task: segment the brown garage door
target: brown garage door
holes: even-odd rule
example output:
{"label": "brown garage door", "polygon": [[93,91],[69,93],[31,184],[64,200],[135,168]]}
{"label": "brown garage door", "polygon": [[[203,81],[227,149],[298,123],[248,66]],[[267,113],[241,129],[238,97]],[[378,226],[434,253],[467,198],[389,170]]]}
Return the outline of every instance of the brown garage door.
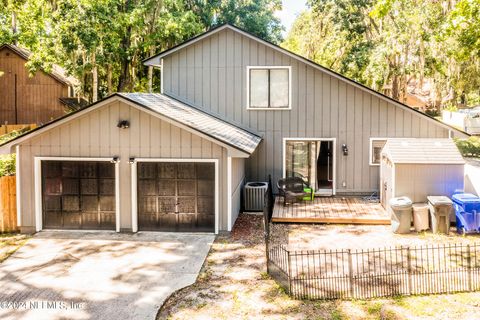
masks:
{"label": "brown garage door", "polygon": [[92,229],[115,230],[115,169],[114,164],[107,162],[81,161],[42,161],[43,220],[43,228],[66,229]]}
{"label": "brown garage door", "polygon": [[213,163],[176,163],[162,162],[158,163],[146,162],[139,162],[138,167],[138,224],[139,230],[198,232],[214,232],[215,224],[215,206],[214,202],[215,182],[215,168]]}

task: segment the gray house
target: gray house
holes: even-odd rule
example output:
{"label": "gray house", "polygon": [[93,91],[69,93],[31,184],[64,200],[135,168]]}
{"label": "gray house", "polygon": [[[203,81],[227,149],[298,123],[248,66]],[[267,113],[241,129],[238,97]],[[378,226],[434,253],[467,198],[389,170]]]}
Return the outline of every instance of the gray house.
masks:
{"label": "gray house", "polygon": [[302,175],[320,195],[371,193],[379,189],[380,152],[388,137],[433,138],[463,137],[467,134],[359,84],[315,63],[230,25],[223,25],[146,60],[144,64],[162,68],[161,94],[116,94],[86,108],[50,123],[3,145],[0,152],[17,152],[17,168],[18,220],[23,232],[38,231],[47,228],[64,229],[103,229],[133,231],[144,230],[217,232],[231,229],[240,209],[240,194],[244,181],[264,181],[270,173],[275,181],[283,176]]}

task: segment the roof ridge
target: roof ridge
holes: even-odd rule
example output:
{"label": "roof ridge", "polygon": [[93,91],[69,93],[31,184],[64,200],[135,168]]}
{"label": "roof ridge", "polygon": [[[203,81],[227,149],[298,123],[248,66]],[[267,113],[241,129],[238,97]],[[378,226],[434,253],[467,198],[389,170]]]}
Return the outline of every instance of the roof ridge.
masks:
{"label": "roof ridge", "polygon": [[188,46],[195,42],[223,29],[228,28],[234,31],[239,32],[261,43],[263,43],[281,52],[291,56],[324,72],[376,96],[403,108],[405,108],[411,112],[424,117],[451,130],[454,130],[467,136],[471,136],[470,134],[420,111],[413,108],[406,104],[396,100],[357,81],[347,77],[335,71],[316,62],[262,38],[231,23],[225,23],[223,24],[199,34],[189,39],[150,57],[143,60],[144,65],[150,60],[160,56],[164,56]]}

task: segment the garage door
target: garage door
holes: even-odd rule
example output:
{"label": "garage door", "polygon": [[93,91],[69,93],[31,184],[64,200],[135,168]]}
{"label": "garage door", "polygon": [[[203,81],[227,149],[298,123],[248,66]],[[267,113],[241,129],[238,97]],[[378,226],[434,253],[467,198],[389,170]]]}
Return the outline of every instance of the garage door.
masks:
{"label": "garage door", "polygon": [[214,163],[200,163],[140,162],[137,169],[138,179],[138,230],[198,232],[215,232],[215,168]]}
{"label": "garage door", "polygon": [[43,224],[43,228],[66,229],[90,229],[115,230],[115,165],[109,162],[79,161],[42,161]]}

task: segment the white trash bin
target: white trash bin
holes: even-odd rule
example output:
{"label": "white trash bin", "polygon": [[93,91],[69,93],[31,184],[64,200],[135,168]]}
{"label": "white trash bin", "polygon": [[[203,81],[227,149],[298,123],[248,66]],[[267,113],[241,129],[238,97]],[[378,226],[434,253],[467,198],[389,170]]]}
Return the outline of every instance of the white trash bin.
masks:
{"label": "white trash bin", "polygon": [[393,212],[391,218],[391,225],[393,233],[404,234],[409,233],[410,231],[412,215],[412,201],[407,197],[399,197],[390,199],[389,203],[391,208]]}
{"label": "white trash bin", "polygon": [[415,231],[420,232],[429,229],[429,207],[427,203],[415,203],[412,205],[413,211],[413,218]]}

